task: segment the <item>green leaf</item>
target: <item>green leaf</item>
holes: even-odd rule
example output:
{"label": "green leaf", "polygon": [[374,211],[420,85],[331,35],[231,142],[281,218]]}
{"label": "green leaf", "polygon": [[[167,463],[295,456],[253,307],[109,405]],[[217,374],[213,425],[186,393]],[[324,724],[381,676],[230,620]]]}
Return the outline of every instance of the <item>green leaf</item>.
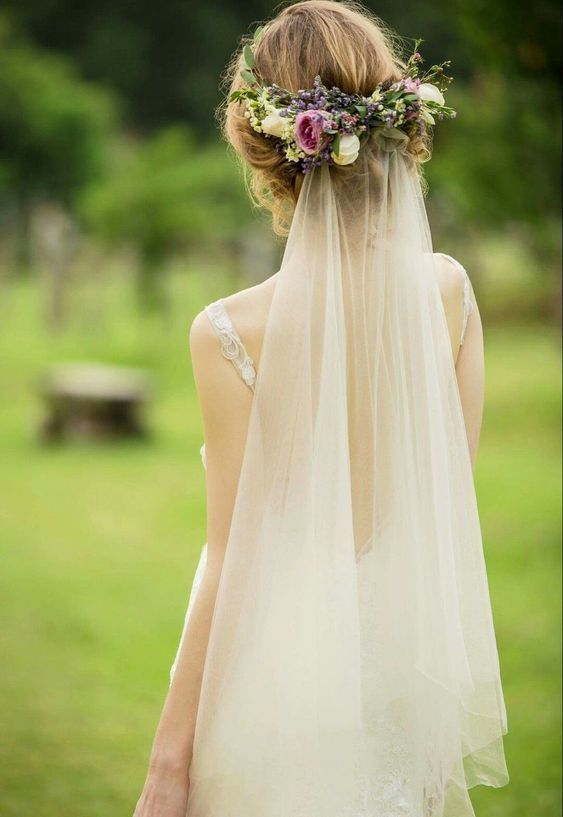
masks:
{"label": "green leaf", "polygon": [[246,45],[243,52],[246,65],[249,69],[253,68],[255,63],[254,56],[252,49],[250,45]]}
{"label": "green leaf", "polygon": [[332,152],[338,155],[340,146],[340,133],[338,133],[332,143]]}
{"label": "green leaf", "polygon": [[367,113],[367,107],[363,105],[356,105],[355,108],[360,115],[361,116],[365,116]]}
{"label": "green leaf", "polygon": [[255,84],[256,80],[255,76],[251,70],[243,69],[240,73],[242,78],[248,83],[252,85],[253,84]]}
{"label": "green leaf", "polygon": [[255,43],[257,43],[259,40],[264,30],[264,26],[259,26],[255,31],[253,37]]}

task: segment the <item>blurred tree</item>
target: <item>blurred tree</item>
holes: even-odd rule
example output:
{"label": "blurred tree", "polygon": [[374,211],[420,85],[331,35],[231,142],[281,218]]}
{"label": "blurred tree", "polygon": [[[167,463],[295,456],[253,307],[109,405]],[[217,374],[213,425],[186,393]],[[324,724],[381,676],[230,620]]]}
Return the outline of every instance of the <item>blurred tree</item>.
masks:
{"label": "blurred tree", "polygon": [[79,4],[66,0],[5,0],[5,6],[23,30],[42,46],[68,54],[87,78],[101,82],[116,91],[125,101],[127,118],[138,128],[148,131],[173,121],[187,121],[201,132],[208,133],[214,128],[213,112],[219,100],[219,76],[242,34],[251,22],[271,15],[274,4],[268,0],[229,0],[222,2],[193,3],[185,0],[166,0],[160,3],[138,0],[134,3],[116,3],[112,0],[83,0]]}
{"label": "blurred tree", "polygon": [[558,185],[554,184],[554,170],[559,166],[560,124],[553,108],[552,89],[525,77],[509,78],[500,73],[483,72],[463,87],[452,85],[450,100],[458,115],[455,128],[445,128],[437,136],[439,147],[439,161],[429,164],[429,176],[434,188],[440,191],[446,207],[452,207],[460,223],[479,224],[483,227],[496,228],[506,220],[526,222],[531,226],[539,226],[548,218],[559,221]]}
{"label": "blurred tree", "polygon": [[112,173],[89,189],[83,197],[82,210],[87,223],[111,246],[131,242],[140,252],[139,275],[138,281],[140,301],[145,306],[162,304],[162,292],[159,273],[167,256],[175,250],[188,249],[207,240],[217,241],[218,235],[226,242],[250,219],[250,208],[233,161],[219,144],[204,144],[186,129],[179,126],[165,129],[152,138],[126,148]]}
{"label": "blurred tree", "polygon": [[72,209],[80,190],[103,172],[106,149],[114,120],[114,106],[111,97],[102,89],[84,83],[64,60],[13,40],[6,28],[0,30],[0,201],[15,208],[19,240],[19,260],[24,263],[29,250],[29,224],[33,203],[47,199]]}

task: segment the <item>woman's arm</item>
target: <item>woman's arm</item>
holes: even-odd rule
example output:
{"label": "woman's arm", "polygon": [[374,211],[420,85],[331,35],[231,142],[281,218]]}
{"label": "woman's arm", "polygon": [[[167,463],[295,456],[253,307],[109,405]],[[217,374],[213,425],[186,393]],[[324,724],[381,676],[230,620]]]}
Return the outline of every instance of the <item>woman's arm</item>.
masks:
{"label": "woman's arm", "polygon": [[244,448],[252,394],[221,354],[218,340],[205,314],[201,313],[194,321],[190,334],[191,357],[203,420],[207,467],[207,561],[203,576],[191,611],[172,682],[166,698],[152,748],[147,779],[134,817],[185,817],[188,788],[188,771],[191,760],[199,698],[212,618],[230,527]]}
{"label": "woman's arm", "polygon": [[456,372],[466,429],[472,465],[474,469],[476,460],[482,423],[484,399],[484,355],[483,332],[481,318],[473,290],[471,288],[471,298],[473,305],[473,309],[469,316],[463,345],[459,349],[456,362]]}
{"label": "woman's arm", "polygon": [[185,817],[189,787],[188,773],[191,759],[199,694],[211,622],[217,591],[219,576],[213,566],[207,565],[193,605],[171,685],[165,701],[153,744],[146,781],[133,817]]}

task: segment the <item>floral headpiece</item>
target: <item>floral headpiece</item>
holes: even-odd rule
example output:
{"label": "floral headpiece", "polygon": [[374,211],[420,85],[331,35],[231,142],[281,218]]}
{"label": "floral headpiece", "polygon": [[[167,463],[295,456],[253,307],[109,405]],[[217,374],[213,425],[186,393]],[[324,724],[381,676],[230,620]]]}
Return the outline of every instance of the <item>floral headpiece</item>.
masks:
{"label": "floral headpiece", "polygon": [[[245,68],[240,73],[248,85],[231,93],[229,102],[247,102],[245,114],[254,130],[275,142],[275,146],[289,161],[299,163],[303,174],[322,164],[348,165],[355,161],[370,129],[377,128],[383,137],[389,137],[389,145],[395,145],[415,134],[423,135],[429,125],[435,125],[435,119],[454,118],[457,112],[445,105],[443,93],[452,80],[444,71],[450,65],[449,61],[433,66],[421,75],[422,58],[418,50],[421,40],[416,40],[414,52],[407,62],[405,73],[397,82],[380,84],[369,96],[345,93],[336,87],[328,88],[322,83],[320,75],[315,78],[313,88],[292,93],[276,85],[263,85],[255,69],[253,45],[246,45],[244,49]],[[254,45],[258,41],[263,29],[259,28],[254,35]]]}

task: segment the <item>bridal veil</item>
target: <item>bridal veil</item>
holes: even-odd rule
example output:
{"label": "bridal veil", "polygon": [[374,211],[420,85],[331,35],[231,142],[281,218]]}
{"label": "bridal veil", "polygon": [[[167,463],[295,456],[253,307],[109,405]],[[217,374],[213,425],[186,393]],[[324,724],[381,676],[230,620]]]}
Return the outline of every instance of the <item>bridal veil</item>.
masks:
{"label": "bridal veil", "polygon": [[189,817],[467,817],[474,814],[467,791],[476,784],[503,785],[507,778],[502,742],[506,720],[470,457],[444,310],[434,273],[431,239],[419,180],[399,136],[376,130],[351,166],[319,166],[305,176],[279,273],[265,333],[233,519],[213,619],[199,707],[190,780]]}

